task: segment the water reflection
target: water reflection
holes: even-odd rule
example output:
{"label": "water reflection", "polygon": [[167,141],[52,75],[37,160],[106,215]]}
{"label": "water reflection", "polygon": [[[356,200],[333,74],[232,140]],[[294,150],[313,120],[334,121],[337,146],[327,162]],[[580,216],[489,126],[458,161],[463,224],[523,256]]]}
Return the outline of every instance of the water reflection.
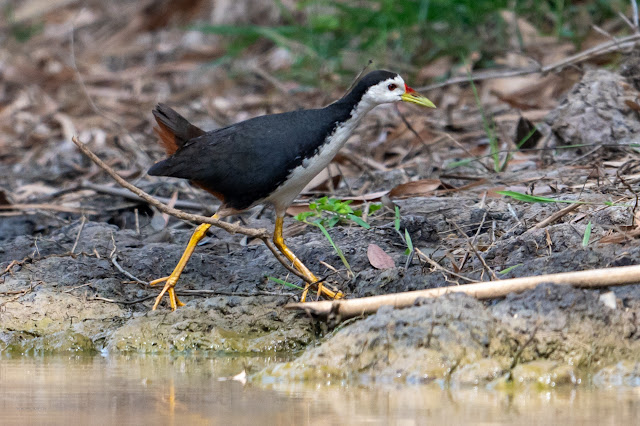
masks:
{"label": "water reflection", "polygon": [[235,381],[218,381],[219,377],[232,376],[245,369],[255,371],[277,360],[268,358],[143,357],[110,356],[87,358],[30,358],[0,359],[0,424],[146,424],[150,423],[195,425],[204,424],[272,424],[293,425],[360,424],[538,424],[554,423],[575,424],[622,424],[634,422],[640,414],[640,394],[633,390],[590,391],[585,389],[547,392],[522,392],[514,395],[477,389],[446,391],[434,386],[399,386],[391,385],[374,387],[314,384],[243,385]]}

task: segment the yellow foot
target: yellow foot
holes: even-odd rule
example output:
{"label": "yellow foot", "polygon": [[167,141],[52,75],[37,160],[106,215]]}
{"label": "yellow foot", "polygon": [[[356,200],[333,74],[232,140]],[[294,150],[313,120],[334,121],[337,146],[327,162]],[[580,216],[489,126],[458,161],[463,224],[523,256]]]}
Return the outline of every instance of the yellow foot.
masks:
{"label": "yellow foot", "polygon": [[171,276],[161,278],[154,280],[148,284],[152,286],[166,281],[165,285],[163,289],[157,297],[153,306],[152,310],[156,310],[156,309],[165,293],[169,293],[168,294],[172,311],[174,311],[180,306],[185,306],[178,298],[175,292],[174,288],[178,280],[179,275],[175,277]]}
{"label": "yellow foot", "polygon": [[[319,298],[322,294],[323,295],[330,299],[339,299],[344,298],[344,293],[340,292],[342,291],[335,292],[326,287],[322,283],[318,283],[318,290],[317,294]],[[305,302],[310,288],[310,284],[306,284],[305,288],[301,297],[301,302]]]}

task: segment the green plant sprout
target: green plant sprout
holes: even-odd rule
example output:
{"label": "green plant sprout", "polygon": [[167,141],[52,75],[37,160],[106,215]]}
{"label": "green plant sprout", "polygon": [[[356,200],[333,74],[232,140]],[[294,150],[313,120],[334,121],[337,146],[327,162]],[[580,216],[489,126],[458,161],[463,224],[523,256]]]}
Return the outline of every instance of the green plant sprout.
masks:
{"label": "green plant sprout", "polygon": [[592,223],[593,222],[589,221],[586,227],[585,232],[583,238],[582,245],[583,247],[587,247],[589,243],[590,238],[592,229]]}
{"label": "green plant sprout", "polygon": [[[354,200],[343,201],[336,199],[327,197],[323,197],[309,204],[310,211],[301,213],[295,216],[295,220],[313,222],[319,221],[319,223],[327,228],[331,228],[340,222],[344,223],[351,221],[366,229],[370,229],[370,225],[361,218],[362,214],[362,210],[354,210],[350,205]],[[380,209],[382,205],[372,205],[368,208],[370,213],[374,212]]]}
{"label": "green plant sprout", "polygon": [[[366,229],[370,229],[370,225],[361,218],[362,214],[362,210],[355,210],[350,206],[352,200],[343,201],[336,199],[327,197],[323,197],[309,204],[310,211],[303,212],[295,216],[296,220],[318,228],[329,242],[347,270],[350,277],[354,276],[353,271],[342,251],[335,243],[326,229],[331,228],[340,222],[347,222],[351,221]],[[375,212],[380,209],[382,205],[369,205],[369,213]]]}
{"label": "green plant sprout", "polygon": [[[502,162],[500,160],[500,156],[501,152],[495,128],[494,121],[488,119],[479,97],[476,86],[472,79],[470,71],[467,72],[467,73],[477,107],[479,108],[485,132],[489,140],[490,152],[489,156],[493,159],[493,170],[498,173],[504,171],[507,167],[513,155],[513,151],[508,150]],[[537,131],[537,127],[534,126],[521,140],[515,144],[518,149],[522,147],[533,135]],[[467,163],[463,161],[457,162],[456,166],[468,164],[473,159],[469,159]]]}
{"label": "green plant sprout", "polygon": [[407,269],[411,263],[413,259],[414,255],[414,248],[410,234],[406,228],[404,234],[400,231],[400,223],[401,221],[400,210],[398,206],[395,206],[395,211],[394,228],[404,242],[407,247],[404,254],[408,256],[405,265],[405,269]]}

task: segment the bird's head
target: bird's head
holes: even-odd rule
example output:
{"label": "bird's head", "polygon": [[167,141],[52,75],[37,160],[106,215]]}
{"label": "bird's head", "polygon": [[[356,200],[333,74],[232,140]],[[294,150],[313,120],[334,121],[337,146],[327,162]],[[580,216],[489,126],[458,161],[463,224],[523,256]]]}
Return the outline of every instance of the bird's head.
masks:
{"label": "bird's head", "polygon": [[361,79],[351,93],[357,96],[360,95],[360,99],[368,104],[376,105],[401,101],[413,103],[426,107],[435,108],[434,103],[424,96],[419,94],[405,83],[401,76],[396,73],[382,70],[377,70],[369,73]]}

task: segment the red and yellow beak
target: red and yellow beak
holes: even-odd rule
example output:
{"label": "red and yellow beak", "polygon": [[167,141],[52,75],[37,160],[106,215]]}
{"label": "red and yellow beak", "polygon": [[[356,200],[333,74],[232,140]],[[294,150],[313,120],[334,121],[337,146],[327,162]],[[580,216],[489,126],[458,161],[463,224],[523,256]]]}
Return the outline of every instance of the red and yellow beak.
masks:
{"label": "red and yellow beak", "polygon": [[405,93],[400,97],[403,101],[417,104],[426,107],[432,108],[436,108],[435,104],[430,100],[424,96],[420,94],[410,87],[405,84]]}

